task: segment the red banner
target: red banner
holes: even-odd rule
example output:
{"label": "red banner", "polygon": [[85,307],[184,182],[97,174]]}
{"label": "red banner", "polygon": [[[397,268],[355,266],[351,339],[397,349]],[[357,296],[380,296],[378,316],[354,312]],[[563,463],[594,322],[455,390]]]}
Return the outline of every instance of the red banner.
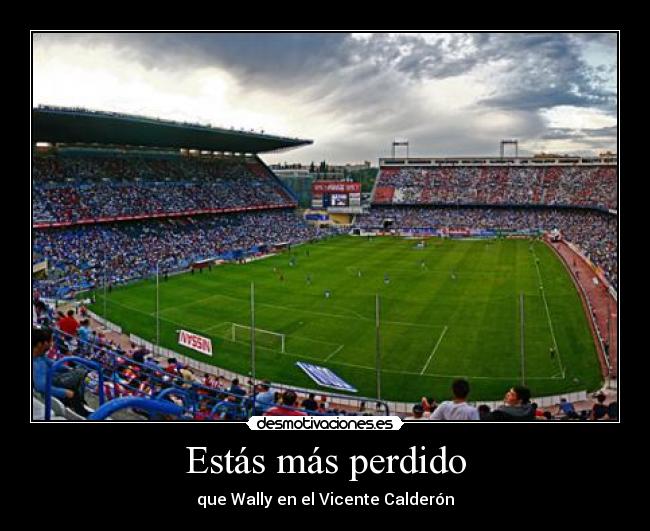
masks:
{"label": "red banner", "polygon": [[316,193],[320,194],[325,193],[361,193],[361,183],[356,182],[338,181],[314,181],[312,185],[312,193]]}

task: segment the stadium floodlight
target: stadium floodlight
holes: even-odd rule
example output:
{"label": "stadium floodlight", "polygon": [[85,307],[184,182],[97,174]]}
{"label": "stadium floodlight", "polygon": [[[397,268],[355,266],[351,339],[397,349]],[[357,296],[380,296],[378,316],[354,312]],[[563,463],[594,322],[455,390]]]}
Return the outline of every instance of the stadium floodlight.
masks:
{"label": "stadium floodlight", "polygon": [[[266,347],[285,353],[286,339],[286,335],[281,333],[271,331],[258,328],[254,328],[250,326],[237,323],[232,323],[231,328],[231,342],[246,342],[250,340],[252,344],[261,341],[269,346]],[[256,332],[254,334],[250,333],[252,329]]]}
{"label": "stadium floodlight", "polygon": [[409,143],[408,139],[402,138],[394,138],[393,142],[392,143],[391,150],[392,158],[395,158],[396,154],[396,147],[401,146],[407,147],[406,148],[406,157],[408,160],[409,156]]}
{"label": "stadium floodlight", "polygon": [[505,146],[508,145],[514,145],[515,149],[515,158],[519,157],[518,156],[518,140],[516,139],[502,139],[500,142],[500,158],[502,159],[504,158],[505,150]]}

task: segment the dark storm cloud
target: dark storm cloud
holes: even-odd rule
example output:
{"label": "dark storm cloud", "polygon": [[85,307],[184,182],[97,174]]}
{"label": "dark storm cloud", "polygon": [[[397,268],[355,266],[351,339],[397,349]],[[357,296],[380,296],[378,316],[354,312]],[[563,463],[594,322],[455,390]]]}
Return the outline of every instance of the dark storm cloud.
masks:
{"label": "dark storm cloud", "polygon": [[[388,145],[393,135],[408,135],[413,144],[435,148],[435,153],[480,154],[494,152],[494,127],[477,126],[474,119],[483,112],[499,111],[516,117],[516,126],[501,134],[529,138],[575,139],[571,132],[584,137],[593,134],[587,130],[547,130],[539,110],[564,105],[596,108],[612,115],[616,112],[617,97],[610,85],[616,69],[616,34],[451,34],[424,38],[414,34],[374,34],[362,39],[339,33],[294,34],[290,33],[248,34],[148,34],[44,35],[44,42],[79,43],[85,46],[110,45],[122,57],[153,69],[180,72],[212,66],[224,69],[237,80],[242,90],[293,95],[308,108],[310,114],[327,117],[332,123],[345,124],[348,132],[346,140],[333,140],[323,149],[338,149],[337,153],[352,153],[352,144],[366,159],[381,146]],[[434,116],[425,101],[413,89],[427,82],[470,74],[480,70],[490,91],[465,114],[462,110],[455,118]],[[610,63],[588,64],[582,52],[585,46],[593,44],[607,51]]]}
{"label": "dark storm cloud", "polygon": [[60,43],[111,44],[122,56],[136,60],[148,68],[183,70],[209,66],[224,68],[244,83],[251,82],[285,86],[310,77],[318,72],[331,72],[346,65],[350,59],[344,44],[350,36],[343,34],[313,33],[203,33],[199,34],[181,33],[137,33],[133,34],[61,34],[44,36],[49,39]]}
{"label": "dark storm cloud", "polygon": [[586,63],[574,36],[570,34],[510,34],[484,36],[481,53],[486,62],[503,60],[508,63],[504,74],[496,73],[499,82],[497,94],[483,100],[484,104],[506,109],[536,110],[542,108],[564,105],[611,108],[616,105],[616,92],[604,87],[607,66],[593,68]]}
{"label": "dark storm cloud", "polygon": [[[353,39],[350,35],[338,33],[289,33],[165,34],[148,33],[144,34],[82,34],[48,35],[44,37],[61,42],[111,43],[123,56],[133,58],[150,68],[185,69],[203,66],[218,66],[227,70],[245,84],[249,83],[252,88],[292,88],[299,91],[324,84],[342,86],[362,82],[367,85],[383,71],[394,71],[402,75],[402,82],[438,79],[465,74],[480,65],[495,66],[495,79],[500,82],[493,95],[483,99],[483,104],[504,109],[530,110],[561,105],[613,107],[616,101],[616,94],[603,87],[613,65],[588,66],[580,53],[583,43],[596,42],[616,47],[616,36],[611,34],[451,34],[439,39],[426,39],[419,35],[403,35],[375,34],[364,40]],[[316,98],[323,93],[323,89],[313,91]],[[359,103],[357,98],[351,98],[350,103],[355,106]],[[344,104],[344,98],[337,98],[337,104]],[[505,67],[497,66],[499,62],[505,62]],[[345,70],[353,65],[358,68]]]}

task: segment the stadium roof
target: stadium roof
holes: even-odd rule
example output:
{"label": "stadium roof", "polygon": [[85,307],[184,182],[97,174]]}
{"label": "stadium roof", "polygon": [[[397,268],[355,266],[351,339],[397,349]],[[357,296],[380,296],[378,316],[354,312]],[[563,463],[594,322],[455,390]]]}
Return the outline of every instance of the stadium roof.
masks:
{"label": "stadium roof", "polygon": [[136,146],[163,148],[181,148],[211,151],[242,153],[262,153],[289,149],[314,143],[310,140],[275,136],[266,134],[225,129],[202,125],[177,122],[148,117],[90,110],[47,107],[39,107],[32,110],[32,138],[34,142]]}

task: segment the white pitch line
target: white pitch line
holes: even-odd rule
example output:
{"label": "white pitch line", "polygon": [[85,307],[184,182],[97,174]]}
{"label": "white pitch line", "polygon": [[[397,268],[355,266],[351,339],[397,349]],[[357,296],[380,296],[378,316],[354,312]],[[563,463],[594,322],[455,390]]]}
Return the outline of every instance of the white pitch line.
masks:
{"label": "white pitch line", "polygon": [[434,348],[425,365],[419,375],[423,375],[427,368],[428,368],[429,364],[438,348],[444,336],[448,329],[448,326],[445,326]]}
{"label": "white pitch line", "polygon": [[544,303],[545,308],[549,327],[551,334],[561,373],[565,378],[565,370],[562,363],[559,350],[554,332],[553,326],[547,301],[544,287],[540,269],[537,256],[533,247],[534,262],[536,267],[536,269],[541,288],[542,294],[542,299]]}
{"label": "white pitch line", "polygon": [[[423,374],[412,371],[407,371],[382,368],[381,372],[383,373],[403,375],[422,376],[430,378],[465,378],[471,380],[497,380],[516,381],[519,376],[485,376],[438,374]],[[257,345],[257,349],[266,351],[281,355],[297,358],[323,362],[322,358],[319,358],[301,354],[285,353],[272,349]],[[376,371],[376,367],[350,363],[339,361],[333,361],[332,364],[372,371]],[[528,380],[550,380],[565,379],[565,377],[550,376],[552,377],[528,377]],[[112,301],[112,303],[133,311],[148,315],[146,312],[130,306]],[[168,319],[160,318],[160,320],[172,324],[183,327],[183,324]],[[248,343],[226,340],[231,343],[248,345]],[[205,332],[205,330],[196,329],[197,332]]]}
{"label": "white pitch line", "polygon": [[203,332],[211,332],[211,331],[216,329],[221,328],[225,325],[231,325],[234,323],[225,321],[211,326],[207,328],[203,329]]}
{"label": "white pitch line", "polygon": [[328,356],[327,357],[324,361],[325,362],[329,361],[332,357],[343,349],[344,345],[342,344],[333,352]]}

